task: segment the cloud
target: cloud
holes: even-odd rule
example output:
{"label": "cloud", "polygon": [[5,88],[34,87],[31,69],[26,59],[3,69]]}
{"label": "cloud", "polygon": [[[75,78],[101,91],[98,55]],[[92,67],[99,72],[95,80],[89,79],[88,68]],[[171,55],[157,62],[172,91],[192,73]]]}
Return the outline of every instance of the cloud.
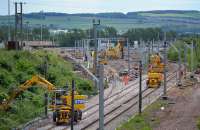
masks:
{"label": "cloud", "polygon": [[[75,13],[81,13],[88,12],[92,13],[103,12],[128,12],[132,11],[153,10],[200,10],[200,0],[22,0],[27,3],[24,6],[24,10],[26,13],[29,12],[37,12],[43,10],[47,12],[56,12]],[[7,14],[7,0],[3,0],[0,5],[0,14]],[[20,0],[11,0],[11,3],[12,13],[14,13],[14,6],[13,2],[16,1],[22,1]]]}

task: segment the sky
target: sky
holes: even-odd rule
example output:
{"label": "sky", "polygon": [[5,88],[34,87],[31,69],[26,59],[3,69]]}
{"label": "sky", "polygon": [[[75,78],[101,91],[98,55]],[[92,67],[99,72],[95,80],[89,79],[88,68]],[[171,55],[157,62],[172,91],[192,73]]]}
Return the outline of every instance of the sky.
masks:
{"label": "sky", "polygon": [[[90,13],[111,12],[122,12],[124,13],[136,11],[140,11],[159,10],[200,10],[200,0],[10,0],[11,10],[11,14],[14,14],[14,2],[25,2],[24,9],[24,13],[37,12],[41,11],[48,12],[53,12],[72,13]],[[4,15],[8,14],[8,0],[0,0],[0,15]]]}

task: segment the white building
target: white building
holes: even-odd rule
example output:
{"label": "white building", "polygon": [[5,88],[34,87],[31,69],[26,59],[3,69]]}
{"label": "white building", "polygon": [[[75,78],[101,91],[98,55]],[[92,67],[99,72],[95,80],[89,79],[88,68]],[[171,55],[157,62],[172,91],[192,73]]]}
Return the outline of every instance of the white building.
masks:
{"label": "white building", "polygon": [[5,44],[2,42],[0,42],[0,48],[5,48]]}

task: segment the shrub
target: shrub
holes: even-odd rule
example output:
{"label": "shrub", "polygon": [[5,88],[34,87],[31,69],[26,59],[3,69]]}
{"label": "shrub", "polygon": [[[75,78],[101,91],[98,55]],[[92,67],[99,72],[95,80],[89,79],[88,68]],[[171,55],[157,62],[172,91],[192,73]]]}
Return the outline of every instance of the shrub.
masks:
{"label": "shrub", "polygon": [[200,130],[200,117],[197,122],[197,126],[199,130]]}
{"label": "shrub", "polygon": [[[47,56],[48,69],[47,74],[47,78],[49,82],[53,83],[57,87],[61,87],[66,85],[66,81],[71,83],[71,79],[75,79],[76,83],[77,90],[82,94],[94,94],[92,84],[90,81],[81,78],[72,73],[72,67],[71,63],[65,61],[56,55],[52,53],[47,53],[43,51],[28,52],[26,51],[2,51],[1,49],[0,54],[0,92],[1,90],[0,97],[0,101],[7,97],[10,93],[9,92],[15,89],[21,84],[22,84],[27,80],[31,78],[35,74],[44,75],[44,70],[43,66],[45,57]],[[44,106],[43,95],[44,97],[44,90],[36,87],[32,87],[25,91],[12,103],[10,111],[6,112],[0,112],[1,119],[0,120],[0,130],[8,130],[19,125],[28,121],[38,116],[43,112]]]}

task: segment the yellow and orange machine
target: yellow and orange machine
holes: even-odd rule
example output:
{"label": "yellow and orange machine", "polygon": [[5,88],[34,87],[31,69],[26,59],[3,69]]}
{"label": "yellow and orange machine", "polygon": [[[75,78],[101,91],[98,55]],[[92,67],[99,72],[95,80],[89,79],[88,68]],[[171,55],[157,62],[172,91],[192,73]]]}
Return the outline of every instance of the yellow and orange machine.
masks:
{"label": "yellow and orange machine", "polygon": [[108,59],[117,59],[122,58],[124,45],[123,44],[122,42],[118,42],[116,46],[115,47],[111,47],[107,49],[106,50],[101,52],[99,57],[100,59],[100,63],[106,65],[108,64]]}
{"label": "yellow and orange machine", "polygon": [[[50,82],[43,78],[38,75],[35,75],[17,88],[13,90],[9,96],[0,103],[0,109],[1,111],[5,111],[12,107],[11,106],[11,105],[17,97],[29,88],[30,88],[34,85],[41,87],[48,90],[48,91],[52,93],[53,96],[50,104],[49,107],[53,112],[53,121],[57,123],[56,124],[64,123],[68,123],[70,121],[72,113],[72,107],[71,103],[72,97],[70,92],[66,92],[67,90],[62,89],[58,89],[52,84]],[[75,113],[74,114],[74,121],[78,121],[81,120],[82,116],[82,111],[85,107],[85,101],[87,98],[87,96],[85,95],[80,95],[76,92],[75,91],[74,99],[75,103],[74,108]]]}
{"label": "yellow and orange machine", "polygon": [[160,86],[163,80],[163,77],[164,65],[161,60],[161,58],[159,54],[155,54],[150,57],[150,62],[148,70],[148,74],[147,85],[149,88],[156,88]]}
{"label": "yellow and orange machine", "polygon": [[[71,119],[72,111],[72,101],[71,103],[72,97],[71,92],[67,93],[69,94],[63,94],[67,92],[62,90],[58,90],[54,92],[54,94],[52,102],[51,108],[53,111],[53,121],[57,123],[55,124],[68,123],[69,123]],[[79,95],[76,91],[75,93],[74,98],[74,121],[77,122],[81,120],[82,118],[82,110],[85,109],[85,101],[87,97],[88,96],[83,95]]]}
{"label": "yellow and orange machine", "polygon": [[39,75],[35,75],[30,79],[28,80],[17,88],[16,88],[10,92],[9,96],[0,103],[0,110],[8,110],[11,106],[12,102],[21,94],[28,89],[34,85],[38,85],[38,86],[43,88],[51,92],[57,89],[56,88],[56,87],[45,79],[39,76]]}

